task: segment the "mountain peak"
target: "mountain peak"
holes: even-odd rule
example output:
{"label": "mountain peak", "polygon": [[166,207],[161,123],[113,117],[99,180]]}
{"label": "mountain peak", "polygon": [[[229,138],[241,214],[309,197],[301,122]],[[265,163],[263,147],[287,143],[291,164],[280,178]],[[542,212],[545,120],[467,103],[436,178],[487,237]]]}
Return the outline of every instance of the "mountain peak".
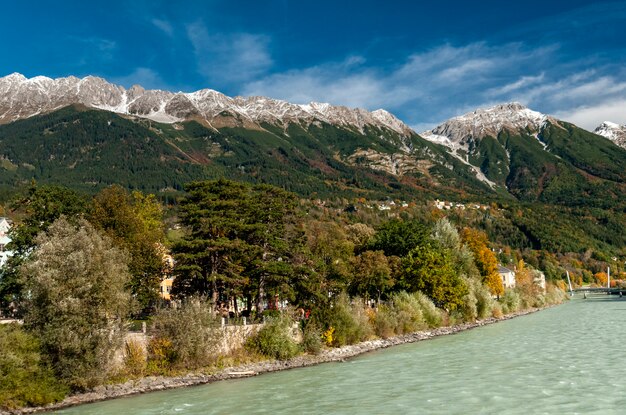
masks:
{"label": "mountain peak", "polygon": [[27,79],[25,76],[20,73],[16,72],[15,72],[3,77],[0,77],[0,81],[23,81]]}
{"label": "mountain peak", "polygon": [[617,145],[621,147],[626,148],[626,125],[620,125],[616,123],[608,121],[605,121],[594,130],[594,134],[600,135],[612,141]]}
{"label": "mountain peak", "polygon": [[517,102],[496,105],[488,108],[480,109],[455,117],[429,131],[423,132],[421,136],[435,142],[463,144],[469,140],[489,136],[495,137],[505,129],[511,131],[527,130],[538,131],[549,117],[544,114],[534,111]]}
{"label": "mountain peak", "polygon": [[53,79],[40,76],[29,79],[17,73],[0,78],[0,123],[6,123],[55,110],[74,103],[122,114],[146,118],[165,123],[173,123],[193,118],[205,121],[207,125],[217,128],[221,126],[245,126],[260,129],[263,122],[283,126],[293,123],[309,126],[312,122],[320,121],[363,132],[367,126],[391,130],[405,137],[414,133],[411,129],[394,116],[385,111],[368,112],[362,109],[319,103],[300,105],[265,97],[230,97],[209,88],[189,93],[176,93],[159,90],[147,90],[136,84],[129,89],[110,83],[101,77],[89,76],[82,79],[71,77]]}

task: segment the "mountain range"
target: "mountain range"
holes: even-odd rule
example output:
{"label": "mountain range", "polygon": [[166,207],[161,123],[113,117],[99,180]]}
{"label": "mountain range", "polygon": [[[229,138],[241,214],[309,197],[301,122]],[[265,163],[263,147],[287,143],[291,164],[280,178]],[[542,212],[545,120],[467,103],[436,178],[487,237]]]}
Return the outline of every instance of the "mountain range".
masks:
{"label": "mountain range", "polygon": [[626,150],[615,144],[623,145],[624,129],[605,122],[595,133],[513,103],[477,110],[449,120],[431,130],[418,134],[386,110],[369,111],[321,103],[301,105],[264,97],[230,97],[210,89],[189,93],[149,90],[136,86],[126,89],[98,77],[52,79],[40,76],[29,79],[17,73],[0,79],[0,188],[8,191],[33,179],[42,182],[60,182],[89,191],[113,183],[155,192],[179,190],[185,181],[223,176],[236,179],[270,182],[306,196],[354,195],[369,198],[400,197],[410,198],[499,199],[574,205],[623,205],[626,188]]}

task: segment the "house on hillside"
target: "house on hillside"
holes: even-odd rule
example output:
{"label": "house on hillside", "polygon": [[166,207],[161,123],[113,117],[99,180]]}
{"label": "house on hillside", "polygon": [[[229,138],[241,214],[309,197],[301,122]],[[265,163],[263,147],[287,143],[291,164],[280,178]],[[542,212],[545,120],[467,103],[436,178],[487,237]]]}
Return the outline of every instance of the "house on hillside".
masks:
{"label": "house on hillside", "polygon": [[498,272],[502,279],[502,282],[505,289],[510,288],[514,288],[516,284],[515,273],[514,271],[510,269],[503,266],[499,266],[498,268]]}

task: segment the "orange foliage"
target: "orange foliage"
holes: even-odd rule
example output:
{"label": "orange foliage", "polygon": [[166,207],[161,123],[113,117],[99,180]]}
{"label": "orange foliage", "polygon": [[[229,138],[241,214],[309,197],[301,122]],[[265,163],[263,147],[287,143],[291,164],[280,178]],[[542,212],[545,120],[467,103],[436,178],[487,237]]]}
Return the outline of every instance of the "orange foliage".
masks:
{"label": "orange foliage", "polygon": [[461,232],[461,237],[463,241],[473,253],[476,265],[483,279],[483,283],[488,287],[492,295],[500,296],[505,293],[501,278],[498,272],[498,268],[496,256],[488,247],[488,239],[485,233],[475,229],[469,228],[464,228]]}
{"label": "orange foliage", "polygon": [[608,277],[607,273],[603,272],[599,272],[593,275],[596,283],[601,286],[606,286],[608,281]]}

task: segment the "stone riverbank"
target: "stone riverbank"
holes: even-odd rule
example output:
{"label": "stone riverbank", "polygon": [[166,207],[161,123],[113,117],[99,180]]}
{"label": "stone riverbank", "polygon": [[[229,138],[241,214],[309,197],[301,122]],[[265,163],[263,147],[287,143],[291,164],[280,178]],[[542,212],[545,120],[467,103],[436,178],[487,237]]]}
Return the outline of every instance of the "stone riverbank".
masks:
{"label": "stone riverbank", "polygon": [[205,384],[218,381],[259,375],[265,373],[309,366],[330,362],[342,361],[358,355],[372,351],[397,345],[416,342],[440,336],[453,334],[539,311],[539,309],[531,309],[510,314],[499,319],[490,318],[471,323],[465,323],[449,327],[444,327],[397,336],[386,339],[377,339],[337,348],[324,349],[319,355],[301,355],[285,361],[267,360],[226,368],[212,374],[192,373],[182,376],[171,377],[151,376],[126,382],[121,384],[100,386],[88,392],[70,396],[58,403],[42,407],[32,407],[6,412],[0,411],[0,415],[18,415],[56,410],[72,406],[149,392],[189,386]]}

